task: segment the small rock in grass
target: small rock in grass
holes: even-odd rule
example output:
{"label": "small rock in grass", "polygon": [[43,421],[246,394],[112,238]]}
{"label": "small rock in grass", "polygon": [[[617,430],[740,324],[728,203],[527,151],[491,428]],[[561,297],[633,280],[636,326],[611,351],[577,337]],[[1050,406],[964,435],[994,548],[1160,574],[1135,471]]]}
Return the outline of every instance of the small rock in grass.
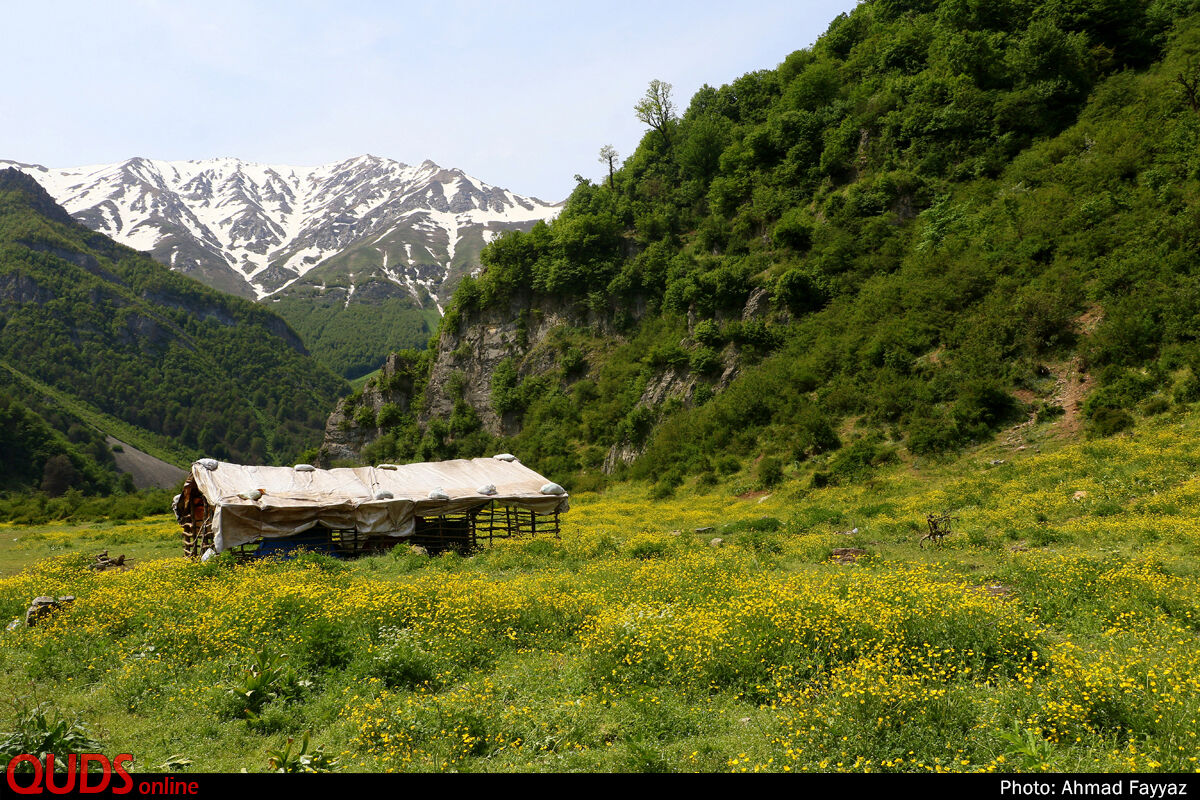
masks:
{"label": "small rock in grass", "polygon": [[40,596],[35,598],[27,610],[25,621],[28,626],[34,626],[40,620],[61,607],[59,601],[50,596]]}
{"label": "small rock in grass", "polygon": [[833,560],[839,563],[844,564],[855,563],[859,557],[867,555],[867,550],[860,548],[834,548],[831,555]]}

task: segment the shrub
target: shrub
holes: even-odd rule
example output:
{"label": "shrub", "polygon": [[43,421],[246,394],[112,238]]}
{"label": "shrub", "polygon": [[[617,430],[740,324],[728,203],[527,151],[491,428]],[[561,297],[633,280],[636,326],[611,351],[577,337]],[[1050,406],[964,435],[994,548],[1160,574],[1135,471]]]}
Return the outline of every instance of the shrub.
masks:
{"label": "shrub", "polygon": [[805,406],[794,423],[798,436],[793,455],[795,460],[802,461],[814,455],[838,449],[841,443],[829,420],[814,406]]}
{"label": "shrub", "polygon": [[364,405],[359,407],[354,416],[355,423],[361,428],[366,429],[372,429],[376,427],[376,415],[372,406]]}
{"label": "shrub", "polygon": [[1018,407],[1014,398],[998,386],[986,382],[978,381],[967,384],[953,407],[952,416],[966,438],[983,438],[994,428],[1012,416]]}
{"label": "shrub", "polygon": [[[93,737],[90,729],[76,717],[66,717],[52,705],[44,702],[30,703],[26,697],[14,700],[14,719],[11,731],[0,733],[0,757],[6,765],[18,755],[29,754],[40,758],[50,753],[65,759],[67,754],[97,752],[101,751],[101,745]],[[26,762],[17,766],[17,771],[33,770]]]}
{"label": "shrub", "polygon": [[723,475],[731,475],[741,470],[741,462],[734,456],[728,454],[717,459],[715,466],[718,472]]}
{"label": "shrub", "polygon": [[431,685],[437,674],[435,659],[420,643],[413,630],[406,628],[385,627],[380,629],[379,645],[367,669],[370,675],[379,678],[390,688],[414,689],[422,685]]}
{"label": "shrub", "polygon": [[1159,414],[1164,413],[1170,409],[1170,401],[1162,395],[1158,395],[1147,400],[1142,407],[1142,413],[1147,417]]}
{"label": "shrub", "polygon": [[677,466],[668,472],[655,484],[650,493],[651,498],[656,499],[664,499],[673,495],[675,490],[682,484],[684,479],[682,470]]}
{"label": "shrub", "polygon": [[377,417],[377,426],[381,429],[389,429],[402,422],[404,418],[404,413],[396,403],[387,402],[382,406]]}
{"label": "shrub", "polygon": [[762,458],[759,462],[756,468],[756,477],[761,485],[766,488],[771,488],[778,485],[783,479],[783,467],[782,462],[778,457],[771,456]]}
{"label": "shrub", "polygon": [[1065,411],[1062,406],[1052,403],[1042,402],[1038,404],[1035,412],[1037,421],[1043,423],[1051,420],[1063,415]]}
{"label": "shrub", "polygon": [[1114,409],[1104,408],[1097,411],[1093,416],[1088,427],[1088,434],[1095,437],[1105,437],[1110,436],[1133,427],[1134,421],[1133,416],[1123,409]]}
{"label": "shrub", "polygon": [[571,347],[566,350],[561,359],[561,364],[564,376],[569,377],[574,377],[582,374],[587,371],[588,364],[586,358],[578,348]]}
{"label": "shrub", "polygon": [[693,332],[693,338],[702,345],[709,347],[716,347],[722,343],[722,335],[716,323],[711,320],[705,319],[696,323]]}
{"label": "shrub", "polygon": [[773,295],[775,301],[795,314],[800,315],[821,309],[829,301],[828,293],[812,275],[798,269],[792,269],[780,276],[775,283]]}
{"label": "shrub", "polygon": [[1194,374],[1190,374],[1174,389],[1173,396],[1176,403],[1184,404],[1194,402],[1200,399],[1200,377]]}
{"label": "shrub", "polygon": [[772,239],[776,247],[789,249],[801,252],[808,250],[812,243],[812,228],[808,221],[807,215],[801,208],[793,208],[786,212],[776,225],[772,233]]}
{"label": "shrub", "polygon": [[689,365],[692,372],[701,375],[706,375],[714,373],[721,367],[721,361],[719,353],[710,347],[702,346],[693,352],[689,360]]}
{"label": "shrub", "polygon": [[501,415],[522,409],[524,405],[522,396],[519,387],[520,380],[516,369],[511,358],[507,358],[498,363],[491,378],[491,403],[494,410]]}
{"label": "shrub", "polygon": [[844,479],[854,480],[865,476],[872,467],[887,463],[895,459],[895,450],[883,444],[881,436],[873,435],[862,438],[840,450],[831,460],[829,466],[830,478],[836,481]]}

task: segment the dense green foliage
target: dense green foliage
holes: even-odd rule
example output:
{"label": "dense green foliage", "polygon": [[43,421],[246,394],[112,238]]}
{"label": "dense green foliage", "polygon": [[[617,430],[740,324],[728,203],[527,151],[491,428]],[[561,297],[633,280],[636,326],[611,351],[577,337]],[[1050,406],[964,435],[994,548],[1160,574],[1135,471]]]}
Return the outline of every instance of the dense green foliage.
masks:
{"label": "dense green foliage", "polygon": [[[120,483],[114,473],[112,455],[103,436],[93,429],[50,412],[47,419],[6,394],[0,393],[0,472],[0,489],[23,488],[38,488],[52,495],[60,495],[72,487],[91,492],[111,491]],[[67,434],[60,433],[59,428],[67,430]]]}
{"label": "dense green foliage", "polygon": [[[265,308],[213,291],[72,222],[32,180],[10,169],[0,174],[0,357],[6,390],[28,405],[41,402],[30,385],[40,384],[104,415],[177,442],[188,451],[252,462],[286,461],[318,439],[333,399],[346,385],[311,359],[285,323]],[[41,478],[37,460],[54,455],[43,445],[32,445],[16,485],[35,485]],[[90,475],[87,465],[74,458],[71,465],[81,476],[79,488],[102,489],[104,481]],[[23,441],[47,441],[45,431],[23,434]],[[76,444],[95,448],[96,434],[88,434]],[[29,432],[39,430],[26,420],[22,423]]]}
{"label": "dense green foliage", "polygon": [[[421,311],[409,297],[389,296],[373,299],[369,304],[357,301],[347,302],[344,293],[328,293],[305,287],[305,291],[294,290],[284,297],[270,300],[269,307],[285,319],[303,340],[315,359],[338,374],[353,379],[377,369],[388,353],[425,346],[437,324],[438,316],[435,310]],[[371,291],[372,284],[357,288],[356,295]]]}
{"label": "dense green foliage", "polygon": [[103,495],[86,496],[78,487],[68,489],[57,497],[50,497],[45,491],[12,493],[0,499],[0,521],[25,525],[46,523],[54,521],[80,522],[127,521],[160,514],[170,507],[176,489],[148,489]]}
{"label": "dense green foliage", "polygon": [[[594,330],[574,345],[589,364],[583,379],[514,359],[497,401],[525,424],[513,452],[558,474],[595,468],[594,448],[627,447],[645,452],[634,465],[635,474],[709,473],[722,455],[800,459],[838,446],[843,437],[871,432],[918,455],[940,453],[980,439],[1036,411],[1016,398],[1017,389],[1044,396],[1072,362],[1098,379],[1084,410],[1097,436],[1118,430],[1138,404],[1200,399],[1196,199],[1200,186],[1200,106],[1178,79],[1195,77],[1200,31],[1191,0],[869,2],[838,18],[812,49],[794,52],[778,68],[750,73],[721,88],[702,87],[683,114],[650,131],[609,184],[582,181],[554,222],[501,237],[483,252],[484,274],[461,285],[442,329],[450,332],[509,305],[574,302],[608,318],[629,344],[614,346]],[[697,386],[659,404],[645,402],[644,388],[671,371],[694,377]]]}

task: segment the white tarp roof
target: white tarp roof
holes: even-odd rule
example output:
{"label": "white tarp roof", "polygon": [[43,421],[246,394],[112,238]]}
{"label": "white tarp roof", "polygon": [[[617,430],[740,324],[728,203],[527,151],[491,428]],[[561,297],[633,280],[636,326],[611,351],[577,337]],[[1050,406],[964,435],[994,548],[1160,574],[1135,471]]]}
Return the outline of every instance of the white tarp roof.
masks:
{"label": "white tarp roof", "polygon": [[[212,523],[215,549],[220,552],[258,539],[288,537],[320,524],[333,529],[355,529],[361,534],[377,534],[401,537],[412,535],[415,517],[459,513],[492,502],[546,514],[569,509],[568,495],[542,494],[541,490],[550,481],[518,462],[489,458],[478,458],[380,467],[298,470],[291,467],[248,466],[216,461],[216,469],[209,469],[201,462],[193,463],[191,473],[198,489],[215,509]],[[495,495],[484,495],[478,491],[488,485],[495,486]],[[450,499],[431,499],[429,494],[438,489]]]}

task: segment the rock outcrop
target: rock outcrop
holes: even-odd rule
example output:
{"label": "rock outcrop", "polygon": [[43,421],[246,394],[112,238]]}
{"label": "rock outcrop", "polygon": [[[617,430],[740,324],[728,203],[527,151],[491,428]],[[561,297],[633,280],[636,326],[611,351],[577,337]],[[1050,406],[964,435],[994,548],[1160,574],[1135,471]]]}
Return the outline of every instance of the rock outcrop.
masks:
{"label": "rock outcrop", "polygon": [[[597,311],[580,302],[541,299],[535,304],[528,295],[516,295],[507,306],[465,312],[455,323],[445,325],[439,337],[416,420],[423,426],[435,419],[449,419],[459,401],[472,407],[485,431],[494,436],[514,436],[522,430],[518,415],[498,413],[493,400],[493,380],[501,363],[509,359],[519,381],[555,370],[562,362],[562,347],[554,332],[569,328],[584,328],[597,337],[618,338],[624,335],[616,320],[624,316],[626,324],[640,320],[646,310],[641,304]],[[385,404],[394,403],[406,411],[415,400],[412,373],[392,354],[375,382],[369,382],[362,392],[340,401],[327,423],[321,461],[326,466],[338,461],[357,462],[363,449],[383,432],[361,422],[377,417]],[[738,349],[730,344],[722,350],[714,377],[702,381],[688,365],[667,366],[649,378],[636,405],[654,410],[671,400],[692,404],[700,384],[719,393],[739,374]],[[764,317],[769,312],[769,292],[756,288],[743,308],[719,316],[723,319],[748,321]],[[619,442],[608,449],[602,468],[610,473],[621,463],[629,464],[644,452],[644,443]],[[689,314],[689,332],[695,327],[695,316]],[[404,374],[410,376],[401,386],[396,383]],[[686,338],[680,346],[695,346]]]}
{"label": "rock outcrop", "polygon": [[385,405],[394,404],[402,411],[408,411],[412,402],[413,388],[411,364],[403,359],[400,354],[393,353],[388,356],[377,379],[367,382],[360,395],[345,396],[338,401],[326,424],[325,433],[318,460],[326,468],[337,462],[353,462],[359,459],[362,449],[380,434],[377,425],[363,426],[357,418],[361,409],[370,409],[370,419],[377,420]]}
{"label": "rock outcrop", "polygon": [[[512,358],[520,378],[543,373],[555,367],[559,358],[550,336],[553,331],[563,326],[588,328],[598,335],[618,336],[610,315],[594,312],[582,304],[559,301],[544,301],[534,305],[525,297],[519,297],[506,307],[479,311],[464,316],[456,330],[442,329],[426,393],[426,405],[421,417],[422,423],[438,417],[446,418],[452,413],[460,388],[462,398],[477,412],[485,429],[493,435],[513,435],[520,431],[519,423],[512,417],[498,414],[491,403],[492,379],[499,364],[507,358]],[[644,308],[627,309],[639,318]]]}

